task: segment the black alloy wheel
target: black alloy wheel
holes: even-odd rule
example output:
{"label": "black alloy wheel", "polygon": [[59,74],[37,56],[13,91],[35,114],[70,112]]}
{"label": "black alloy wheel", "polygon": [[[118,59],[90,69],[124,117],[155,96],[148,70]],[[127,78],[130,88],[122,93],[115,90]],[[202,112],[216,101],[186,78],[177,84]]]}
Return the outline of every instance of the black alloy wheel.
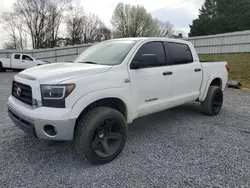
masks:
{"label": "black alloy wheel", "polygon": [[115,154],[115,153],[121,146],[124,133],[124,131],[120,123],[117,119],[113,118],[111,118],[103,121],[95,130],[92,136],[92,148],[95,153],[98,157],[103,158],[109,157]]}
{"label": "black alloy wheel", "polygon": [[124,147],[127,139],[127,124],[124,115],[115,109],[108,107],[98,107],[91,110],[81,117],[77,122],[74,138],[74,142],[76,149],[81,156],[85,156],[91,163],[98,164],[102,164],[110,162],[114,159],[120,154]]}
{"label": "black alloy wheel", "polygon": [[218,91],[215,92],[213,97],[212,106],[212,107],[216,114],[217,113],[221,110],[221,109],[223,102],[223,94],[222,92],[218,90]]}
{"label": "black alloy wheel", "polygon": [[208,90],[207,95],[204,101],[201,102],[201,111],[205,114],[210,116],[214,116],[218,114],[221,110],[223,103],[223,93],[220,87],[216,86],[210,86]]}

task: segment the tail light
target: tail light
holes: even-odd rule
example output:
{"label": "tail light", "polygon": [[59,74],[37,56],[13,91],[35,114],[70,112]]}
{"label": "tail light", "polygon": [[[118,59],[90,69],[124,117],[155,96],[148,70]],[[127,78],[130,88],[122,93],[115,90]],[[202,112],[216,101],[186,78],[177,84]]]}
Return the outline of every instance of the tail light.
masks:
{"label": "tail light", "polygon": [[226,68],[228,72],[230,71],[230,67],[227,63]]}

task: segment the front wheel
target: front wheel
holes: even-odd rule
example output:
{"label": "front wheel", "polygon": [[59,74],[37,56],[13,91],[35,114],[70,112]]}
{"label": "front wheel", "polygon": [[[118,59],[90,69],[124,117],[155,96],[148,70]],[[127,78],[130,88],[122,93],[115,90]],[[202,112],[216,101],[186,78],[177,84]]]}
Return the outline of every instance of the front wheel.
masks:
{"label": "front wheel", "polygon": [[222,107],[223,101],[223,93],[220,87],[216,86],[210,86],[206,97],[204,101],[202,102],[201,103],[201,108],[202,112],[206,114],[206,115],[213,116],[217,115],[220,111]]}
{"label": "front wheel", "polygon": [[126,121],[123,115],[118,111],[114,109],[106,107],[99,107],[90,111],[85,115],[81,117],[77,123],[75,133],[74,142],[76,149],[80,155],[85,155],[88,160],[92,163],[97,164],[103,164],[111,161],[117,157],[123,149],[125,145],[127,137],[127,126]]}

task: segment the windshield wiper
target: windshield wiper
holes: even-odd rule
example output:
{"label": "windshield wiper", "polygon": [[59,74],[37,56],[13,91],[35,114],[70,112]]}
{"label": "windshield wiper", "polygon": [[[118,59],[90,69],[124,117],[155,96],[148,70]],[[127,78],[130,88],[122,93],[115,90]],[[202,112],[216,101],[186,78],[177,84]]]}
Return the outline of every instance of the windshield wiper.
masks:
{"label": "windshield wiper", "polygon": [[100,65],[98,63],[90,61],[85,61],[83,62],[78,62],[76,63],[81,63],[92,64],[96,64]]}

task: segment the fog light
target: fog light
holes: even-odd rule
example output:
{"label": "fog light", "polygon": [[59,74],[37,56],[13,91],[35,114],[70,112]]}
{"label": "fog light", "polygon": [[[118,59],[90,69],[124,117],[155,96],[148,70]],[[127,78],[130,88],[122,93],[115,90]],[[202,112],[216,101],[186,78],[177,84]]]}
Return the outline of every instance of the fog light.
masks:
{"label": "fog light", "polygon": [[50,136],[55,136],[57,133],[55,127],[51,125],[45,125],[44,127],[44,131]]}

